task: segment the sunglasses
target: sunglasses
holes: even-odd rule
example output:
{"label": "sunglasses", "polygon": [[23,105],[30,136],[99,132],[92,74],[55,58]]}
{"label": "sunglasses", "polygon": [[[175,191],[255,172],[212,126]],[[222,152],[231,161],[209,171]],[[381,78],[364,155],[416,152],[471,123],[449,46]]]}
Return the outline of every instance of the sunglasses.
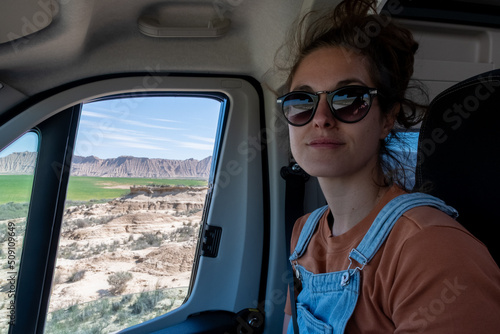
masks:
{"label": "sunglasses", "polygon": [[312,120],[317,109],[320,94],[327,94],[327,102],[334,117],[338,120],[345,123],[355,123],[361,121],[367,114],[372,104],[373,97],[379,94],[376,89],[360,86],[353,85],[343,87],[334,91],[323,91],[312,93],[301,91],[294,91],[276,99],[288,123],[294,126],[304,126]]}

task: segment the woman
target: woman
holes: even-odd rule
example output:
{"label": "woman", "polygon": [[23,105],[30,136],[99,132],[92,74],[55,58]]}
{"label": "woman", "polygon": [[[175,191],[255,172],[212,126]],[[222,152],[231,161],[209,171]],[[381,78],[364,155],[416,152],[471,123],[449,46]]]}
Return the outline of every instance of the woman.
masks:
{"label": "woman", "polygon": [[[293,157],[306,172],[317,177],[328,205],[299,219],[295,224],[291,242],[292,264],[301,282],[296,300],[298,327],[302,333],[405,333],[415,332],[436,333],[493,333],[500,328],[500,271],[484,246],[453,219],[457,212],[437,199],[417,193],[408,195],[402,180],[383,163],[383,154],[392,156],[387,148],[387,136],[394,132],[395,123],[406,128],[418,122],[417,105],[405,98],[413,69],[413,57],[418,47],[409,31],[378,15],[370,14],[375,1],[354,0],[341,2],[334,11],[312,21],[312,25],[303,30],[305,19],[298,30],[297,51],[286,85],[288,93],[277,100],[289,125],[290,144]],[[290,323],[291,303],[288,299],[283,332],[294,332]]]}

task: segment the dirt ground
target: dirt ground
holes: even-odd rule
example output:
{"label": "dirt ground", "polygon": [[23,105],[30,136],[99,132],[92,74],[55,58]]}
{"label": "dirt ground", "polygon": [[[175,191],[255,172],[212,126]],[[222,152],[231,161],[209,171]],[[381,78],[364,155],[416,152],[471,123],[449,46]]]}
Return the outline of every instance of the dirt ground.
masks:
{"label": "dirt ground", "polygon": [[59,309],[113,295],[113,288],[108,282],[109,276],[119,272],[127,272],[132,274],[132,278],[126,283],[121,295],[174,287],[187,287],[189,283],[199,230],[206,188],[177,187],[168,191],[156,192],[140,192],[102,204],[84,205],[72,207],[66,209],[60,242],[49,312]]}

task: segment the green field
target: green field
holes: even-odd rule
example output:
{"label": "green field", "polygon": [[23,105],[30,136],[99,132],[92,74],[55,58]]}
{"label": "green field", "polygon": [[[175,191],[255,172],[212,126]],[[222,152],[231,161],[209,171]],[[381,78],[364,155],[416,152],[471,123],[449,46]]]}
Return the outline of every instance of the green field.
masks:
{"label": "green field", "polygon": [[204,180],[182,179],[156,179],[134,178],[114,178],[92,177],[71,177],[68,186],[67,201],[83,201],[109,199],[120,197],[129,193],[130,191],[129,187],[135,185],[173,185],[196,186],[206,186],[208,182]]}
{"label": "green field", "polygon": [[19,203],[28,202],[30,198],[31,194],[31,189],[33,181],[33,175],[0,175],[0,204],[4,204],[10,202]]}
{"label": "green field", "polygon": [[[208,182],[204,180],[184,179],[157,179],[135,178],[114,178],[92,177],[84,177],[74,176],[70,178],[67,196],[67,201],[84,201],[110,199],[122,196],[129,193],[129,186],[138,185],[174,185],[197,186],[206,186]],[[29,175],[0,175],[0,205],[11,202],[18,203],[25,203],[29,201],[31,194],[31,189],[33,181],[33,176]]]}

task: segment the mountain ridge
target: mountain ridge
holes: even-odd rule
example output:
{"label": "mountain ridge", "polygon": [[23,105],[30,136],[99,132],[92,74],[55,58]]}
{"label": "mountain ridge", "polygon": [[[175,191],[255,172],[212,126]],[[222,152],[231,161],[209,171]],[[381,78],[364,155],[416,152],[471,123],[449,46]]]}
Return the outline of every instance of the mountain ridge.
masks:
{"label": "mountain ridge", "polygon": [[[208,179],[212,160],[212,156],[199,160],[191,158],[184,160],[123,156],[112,158],[102,159],[95,156],[74,156],[72,161],[71,172],[72,176],[116,177],[166,178],[199,178]],[[32,174],[34,170],[37,152],[16,152],[0,158],[0,174]]]}

